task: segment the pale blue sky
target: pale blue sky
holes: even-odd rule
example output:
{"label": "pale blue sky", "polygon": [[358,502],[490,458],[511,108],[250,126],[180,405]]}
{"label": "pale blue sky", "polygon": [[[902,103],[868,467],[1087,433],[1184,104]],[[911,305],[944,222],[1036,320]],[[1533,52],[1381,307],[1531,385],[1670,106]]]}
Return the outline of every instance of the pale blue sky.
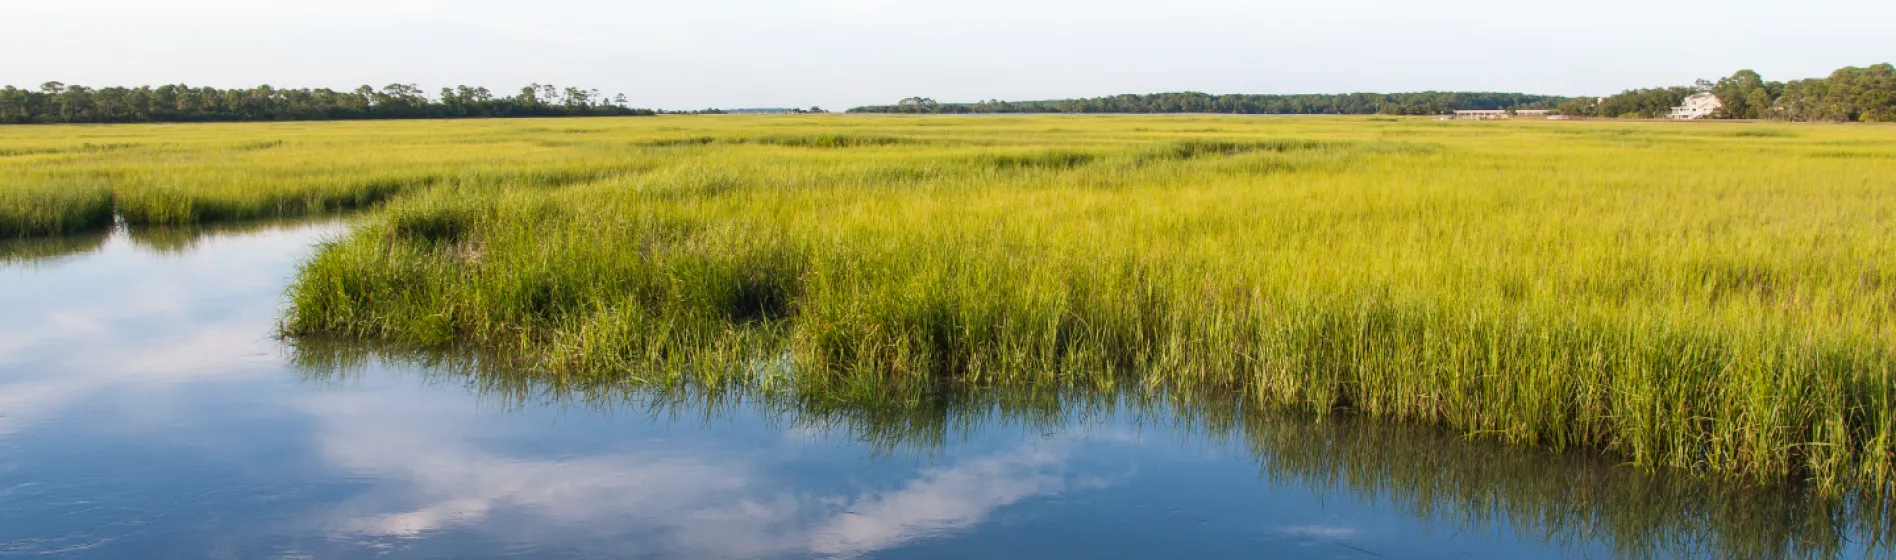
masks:
{"label": "pale blue sky", "polygon": [[221,86],[347,87],[415,82],[430,92],[463,82],[509,92],[533,81],[627,93],[635,106],[672,108],[822,105],[834,109],[919,95],[946,101],[1049,98],[1191,90],[1215,93],[1324,93],[1353,91],[1494,90],[1577,95],[1611,93],[1631,87],[1683,84],[1749,67],[1774,80],[1819,76],[1841,66],[1896,61],[1896,2],[1889,0],[1718,1],[1705,3],[1602,0],[1588,2],[1414,1],[1062,0],[816,0],[800,2],[749,0],[336,0],[289,2],[253,0],[0,0],[0,84],[34,86],[49,79],[89,85],[184,83]]}

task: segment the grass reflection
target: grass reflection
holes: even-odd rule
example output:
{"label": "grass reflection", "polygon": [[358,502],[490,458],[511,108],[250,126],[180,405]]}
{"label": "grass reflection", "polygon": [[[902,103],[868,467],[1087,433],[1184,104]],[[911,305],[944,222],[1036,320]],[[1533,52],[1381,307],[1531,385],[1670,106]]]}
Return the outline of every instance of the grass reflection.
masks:
{"label": "grass reflection", "polygon": [[69,257],[91,253],[101,249],[112,233],[108,231],[97,231],[64,236],[48,237],[10,237],[0,236],[0,265],[33,265],[46,264]]}
{"label": "grass reflection", "polygon": [[255,234],[263,232],[292,230],[338,220],[338,216],[325,215],[295,218],[237,221],[175,226],[135,226],[119,225],[109,229],[68,235],[45,237],[0,237],[0,265],[22,264],[40,265],[101,251],[114,239],[124,239],[140,250],[163,255],[178,255],[190,252],[208,239]]}

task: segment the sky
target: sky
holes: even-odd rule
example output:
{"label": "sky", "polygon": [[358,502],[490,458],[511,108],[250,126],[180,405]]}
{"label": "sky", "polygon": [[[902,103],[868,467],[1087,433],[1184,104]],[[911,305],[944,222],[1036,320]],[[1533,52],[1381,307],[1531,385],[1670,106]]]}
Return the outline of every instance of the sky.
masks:
{"label": "sky", "polygon": [[633,106],[668,109],[815,106],[837,109],[922,96],[944,101],[1024,100],[1175,91],[1218,93],[1320,93],[1443,90],[1598,95],[1639,87],[1682,85],[1749,67],[1774,80],[1824,76],[1836,68],[1896,61],[1896,3],[1889,0],[1729,0],[1700,3],[1609,0],[1587,2],[1330,0],[807,0],[338,0],[286,2],[269,0],[89,0],[79,3],[32,0],[0,0],[0,76],[0,84],[31,87],[50,80],[91,86],[163,84],[353,88],[360,85],[416,84],[431,92],[462,83],[510,93],[531,82],[625,93]]}

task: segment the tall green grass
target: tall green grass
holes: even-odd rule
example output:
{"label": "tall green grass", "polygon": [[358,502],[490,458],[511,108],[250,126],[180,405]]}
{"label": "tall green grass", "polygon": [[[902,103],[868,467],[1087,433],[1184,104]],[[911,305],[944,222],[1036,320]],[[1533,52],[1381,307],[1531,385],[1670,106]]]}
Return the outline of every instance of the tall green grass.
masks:
{"label": "tall green grass", "polygon": [[113,195],[111,190],[100,185],[81,182],[69,182],[62,184],[45,184],[17,185],[0,189],[0,239],[73,234],[105,228],[113,222]]}
{"label": "tall green grass", "polygon": [[[788,363],[782,375],[836,394],[869,394],[895,387],[926,395],[951,387],[1104,387],[1154,384],[1255,395],[1274,406],[1438,425],[1491,440],[1564,449],[1603,449],[1635,463],[1768,482],[1804,478],[1823,488],[1889,485],[1896,423],[1896,160],[1896,128],[1581,122],[1465,123],[1224,117],[710,117],[588,121],[599,132],[577,135],[530,129],[521,121],[304,125],[295,133],[249,124],[217,142],[275,134],[284,144],[213,162],[187,137],[199,129],[45,127],[43,135],[123,130],[142,146],[173,145],[206,176],[251,176],[260,200],[306,192],[300,176],[356,194],[364,177],[431,177],[389,192],[386,210],[308,262],[292,291],[285,333],[497,348],[550,378],[751,380],[759,363]],[[66,171],[107,180],[121,209],[158,197],[155,176],[112,171],[154,164],[137,147],[68,160]],[[216,181],[167,187],[194,201],[247,191]],[[1877,157],[1834,158],[1840,147]]]}

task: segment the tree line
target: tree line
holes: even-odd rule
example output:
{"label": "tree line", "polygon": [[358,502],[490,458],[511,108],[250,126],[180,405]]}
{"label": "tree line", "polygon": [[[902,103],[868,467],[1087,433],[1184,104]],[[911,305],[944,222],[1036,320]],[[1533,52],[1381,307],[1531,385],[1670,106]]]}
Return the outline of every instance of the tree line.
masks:
{"label": "tree line", "polygon": [[1718,81],[1699,80],[1692,86],[1637,89],[1602,98],[1576,98],[1561,102],[1557,112],[1568,115],[1598,117],[1653,118],[1664,117],[1687,96],[1702,92],[1714,94],[1722,105],[1711,118],[1847,122],[1896,122],[1896,66],[1884,63],[1863,67],[1848,67],[1837,70],[1825,78],[1815,78],[1783,82],[1765,81],[1759,73],[1746,69]]}
{"label": "tree line", "polygon": [[909,97],[894,104],[852,108],[851,113],[963,114],[968,113],[1166,113],[1434,115],[1459,110],[1552,109],[1559,114],[1585,117],[1662,118],[1692,94],[1707,92],[1716,95],[1723,106],[1711,118],[1852,122],[1896,122],[1896,67],[1885,63],[1862,67],[1845,67],[1826,77],[1783,82],[1765,81],[1756,71],[1744,70],[1717,81],[1700,80],[1691,86],[1634,89],[1606,97],[1567,97],[1512,93],[1472,92],[1445,92],[1270,95],[1241,94],[1221,95],[1187,92],[1033,101],[990,100],[973,103],[941,103],[926,97]]}
{"label": "tree line", "polygon": [[0,90],[0,124],[255,121],[507,117],[631,116],[650,115],[655,111],[627,107],[624,94],[606,97],[597,90],[541,84],[526,85],[513,95],[501,96],[483,87],[460,86],[442,89],[433,98],[413,84],[391,84],[378,89],[365,85],[349,92],[329,89],[281,89],[268,86],[225,89],[181,85],[94,88],[50,81],[33,90],[7,86]]}
{"label": "tree line", "polygon": [[1215,113],[1242,114],[1358,114],[1423,115],[1440,114],[1459,109],[1551,109],[1568,98],[1557,96],[1487,92],[1431,92],[1406,93],[1297,94],[1291,95],[1241,94],[1216,95],[1194,92],[1118,95],[1105,97],[1035,101],[1011,101],[992,100],[975,103],[939,103],[930,98],[912,97],[893,105],[867,106],[850,109],[852,113]]}

